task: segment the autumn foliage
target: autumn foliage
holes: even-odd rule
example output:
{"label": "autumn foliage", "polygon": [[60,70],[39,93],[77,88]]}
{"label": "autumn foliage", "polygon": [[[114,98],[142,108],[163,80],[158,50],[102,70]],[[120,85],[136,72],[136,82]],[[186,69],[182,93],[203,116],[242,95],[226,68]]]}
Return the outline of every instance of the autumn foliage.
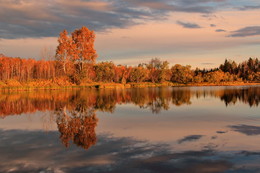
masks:
{"label": "autumn foliage", "polygon": [[75,110],[77,109],[68,111],[64,107],[63,111],[56,111],[57,117],[57,121],[58,129],[60,133],[60,138],[63,144],[67,147],[69,147],[69,142],[72,141],[77,145],[85,149],[87,149],[96,143],[97,139],[96,135],[95,128],[97,125],[98,120],[95,113],[93,111],[90,115],[88,112],[89,111],[81,112],[81,116],[78,116],[74,113],[79,113],[79,111]]}
{"label": "autumn foliage", "polygon": [[60,33],[58,40],[59,45],[57,47],[56,54],[56,58],[58,67],[57,71],[61,71],[61,75],[63,75],[67,76],[74,82],[78,84],[80,84],[81,81],[85,79],[89,79],[91,77],[91,73],[93,69],[93,64],[94,64],[97,57],[96,51],[94,48],[94,44],[95,36],[94,31],[91,31],[87,28],[83,26],[81,29],[78,29],[74,31],[71,35],[68,35],[68,33],[65,29],[64,31]]}
{"label": "autumn foliage", "polygon": [[211,69],[200,69],[198,68],[194,70],[188,65],[184,66],[179,64],[176,64],[170,67],[168,61],[161,61],[160,59],[156,58],[151,59],[148,63],[143,63],[136,66],[132,66],[116,65],[112,62],[102,62],[96,63],[97,55],[96,51],[94,47],[95,36],[94,32],[83,26],[83,27],[70,33],[65,30],[61,32],[58,38],[58,44],[55,57],[51,60],[44,60],[26,59],[6,57],[3,55],[0,56],[0,87],[19,87],[24,85],[35,86],[59,86],[84,85],[97,82],[108,83],[119,83],[123,84],[130,83],[140,83],[144,82],[157,83],[162,83],[166,82],[174,84],[191,84],[208,83],[239,82],[260,82],[260,61],[256,58],[249,58],[248,60],[238,64],[235,61],[227,60],[217,68]]}

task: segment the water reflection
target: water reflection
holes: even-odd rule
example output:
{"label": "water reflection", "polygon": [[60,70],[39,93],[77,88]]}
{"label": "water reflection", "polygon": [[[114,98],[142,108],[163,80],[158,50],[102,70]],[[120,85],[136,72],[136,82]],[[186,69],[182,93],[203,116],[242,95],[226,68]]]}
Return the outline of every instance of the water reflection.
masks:
{"label": "water reflection", "polygon": [[98,119],[96,116],[96,114],[93,109],[89,109],[84,106],[85,105],[77,104],[75,110],[67,110],[65,106],[62,110],[56,110],[55,113],[57,116],[57,120],[56,120],[59,132],[60,132],[60,138],[63,144],[67,147],[69,146],[69,142],[72,141],[78,146],[83,147],[81,148],[87,149],[96,143],[97,138],[96,137],[95,127],[97,126]]}
{"label": "water reflection", "polygon": [[57,137],[57,132],[50,132],[47,136],[44,132],[36,131],[32,132],[28,131],[4,131],[0,130],[0,139],[1,137],[0,150],[1,155],[6,157],[0,157],[0,172],[71,172],[75,173],[80,172],[124,172],[128,173],[137,172],[149,172],[153,173],[160,172],[165,173],[171,172],[186,173],[210,173],[229,172],[233,173],[240,172],[252,172],[256,173],[260,171],[259,160],[260,162],[260,153],[245,151],[229,153],[219,152],[209,149],[198,151],[193,151],[175,152],[171,151],[168,145],[162,144],[155,145],[144,141],[140,141],[130,138],[117,138],[106,135],[99,136],[98,145],[88,150],[87,154],[75,147],[72,147],[67,150],[63,150],[55,140],[49,140]]}
{"label": "water reflection", "polygon": [[[251,106],[258,106],[260,94],[260,87],[242,87],[226,88],[222,87],[218,89],[202,88],[187,88],[143,88],[131,89],[109,90],[83,89],[83,90],[52,91],[22,92],[2,93],[0,96],[0,116],[3,118],[10,115],[19,115],[23,113],[33,113],[37,111],[49,111],[56,121],[58,129],[60,133],[60,139],[65,146],[68,147],[71,141],[78,146],[87,149],[96,143],[97,139],[95,129],[98,123],[98,119],[96,115],[96,111],[110,112],[114,112],[117,104],[122,104],[131,103],[140,107],[141,108],[150,110],[154,113],[159,113],[163,110],[168,110],[172,105],[179,106],[192,104],[191,98],[210,97],[218,98],[228,106],[238,102],[242,102]],[[255,133],[259,131],[243,126],[233,126],[232,128],[240,132]],[[179,143],[192,140],[197,140],[201,138],[201,135],[191,135],[179,140]]]}
{"label": "water reflection", "polygon": [[250,105],[251,106],[258,106],[260,101],[260,88],[258,87],[251,87],[249,88],[243,88],[239,90],[229,89],[224,90],[224,92],[220,97],[220,99],[224,101],[226,105],[232,104],[236,104],[239,101],[241,101],[245,103]]}
{"label": "water reflection", "polygon": [[[203,172],[207,173],[226,172],[259,172],[260,151],[259,144],[260,127],[258,122],[260,87],[185,87],[181,88],[158,88],[106,90],[87,89],[79,90],[62,90],[0,93],[0,115],[4,120],[0,121],[5,123],[9,119],[12,124],[14,120],[29,114],[35,117],[41,112],[52,118],[52,122],[57,126],[57,130],[46,133],[41,131],[41,127],[33,130],[3,130],[5,126],[0,122],[0,172],[184,172]],[[150,116],[152,112],[161,116]]]}
{"label": "water reflection", "polygon": [[167,110],[173,105],[177,106],[188,105],[192,104],[191,98],[210,97],[218,98],[226,104],[227,106],[241,102],[250,106],[258,106],[260,99],[260,87],[236,87],[230,88],[221,87],[217,89],[215,88],[187,88],[147,88],[125,89],[111,90],[107,89],[101,90],[90,89],[78,90],[56,91],[43,91],[45,90],[34,92],[23,92],[1,93],[0,96],[0,116],[3,117],[10,115],[18,115],[24,113],[33,113],[37,111],[58,110],[65,107],[69,110],[73,110],[81,112],[90,108],[96,110],[107,112],[114,112],[117,104],[127,104],[131,103],[145,109],[149,109],[154,113],[160,113],[161,110]]}
{"label": "water reflection", "polygon": [[246,135],[251,136],[256,135],[260,135],[260,126],[256,126],[241,124],[239,125],[234,125],[230,126],[231,129],[237,132],[239,132]]}

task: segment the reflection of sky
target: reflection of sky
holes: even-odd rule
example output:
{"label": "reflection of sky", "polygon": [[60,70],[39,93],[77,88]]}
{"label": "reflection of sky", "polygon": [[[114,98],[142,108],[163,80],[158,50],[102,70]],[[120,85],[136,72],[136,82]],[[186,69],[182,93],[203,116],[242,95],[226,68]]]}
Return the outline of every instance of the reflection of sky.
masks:
{"label": "reflection of sky", "polygon": [[[99,120],[96,128],[97,136],[97,144],[86,151],[72,143],[69,148],[65,148],[60,141],[55,119],[50,112],[37,112],[34,114],[27,114],[8,116],[0,120],[0,172],[14,171],[35,172],[45,171],[56,172],[84,172],[88,171],[107,172],[107,170],[114,172],[121,172],[125,170],[124,172],[143,172],[144,170],[148,172],[170,172],[174,171],[179,172],[211,172],[259,172],[260,150],[260,126],[259,107],[255,106],[251,107],[247,104],[239,102],[233,105],[226,106],[224,102],[217,97],[213,97],[209,96],[197,98],[193,96],[191,99],[191,104],[178,106],[174,105],[170,106],[169,110],[161,110],[159,114],[155,114],[148,108],[140,108],[133,104],[126,104],[116,105],[115,112],[111,113],[97,112],[97,116]],[[208,87],[199,88],[195,87],[190,90],[210,90],[214,91],[214,88]]]}
{"label": "reflection of sky", "polygon": [[59,133],[55,132],[50,132],[46,133],[39,131],[22,131],[10,130],[6,131],[0,130],[0,136],[1,140],[0,147],[0,172],[89,172],[164,172],[176,172],[185,173],[192,172],[197,173],[230,172],[258,172],[260,169],[259,165],[260,157],[260,153],[244,151],[240,152],[219,152],[213,149],[208,148],[203,150],[195,151],[190,150],[181,152],[177,151],[171,151],[167,144],[160,143],[156,144],[124,137],[115,137],[105,134],[98,136],[98,143],[87,151],[73,146],[65,149],[58,140]]}
{"label": "reflection of sky", "polygon": [[50,112],[41,112],[37,111],[36,113],[28,114],[14,115],[8,116],[3,119],[0,120],[0,128],[3,129],[13,129],[32,130],[45,130],[43,131],[57,130],[57,126],[53,117],[52,117]]}
{"label": "reflection of sky", "polygon": [[[243,133],[239,133],[230,127],[230,125],[244,124],[251,125],[257,125],[260,121],[260,117],[257,117],[259,111],[259,107],[253,107],[251,108],[247,105],[240,103],[227,107],[220,100],[207,97],[208,98],[201,98],[198,100],[195,98],[191,99],[192,105],[173,106],[167,111],[163,111],[159,114],[152,114],[148,109],[140,109],[133,105],[118,105],[116,110],[113,114],[98,112],[99,118],[99,123],[97,128],[97,132],[103,133],[107,132],[112,134],[117,137],[130,136],[138,139],[142,139],[159,142],[162,141],[171,144],[174,149],[183,150],[187,150],[191,148],[198,149],[211,145],[220,150],[239,150],[243,149],[254,150],[260,150],[257,140],[260,142],[256,136],[247,136]],[[204,136],[198,140],[182,143],[182,145],[178,145],[178,141],[187,136],[191,136],[192,135],[200,135]],[[217,133],[221,131],[226,133]]]}
{"label": "reflection of sky", "polygon": [[[153,142],[163,142],[169,144],[173,148],[182,151],[190,149],[199,150],[202,148],[213,148],[224,151],[235,150],[260,150],[256,137],[260,133],[256,133],[259,127],[260,117],[258,116],[259,112],[259,107],[249,107],[249,105],[239,102],[233,105],[226,106],[224,102],[217,97],[208,96],[197,98],[194,94],[190,100],[191,104],[184,104],[180,106],[171,105],[169,110],[161,110],[159,114],[155,114],[151,112],[150,108],[139,108],[139,106],[132,104],[127,104],[117,105],[114,113],[96,112],[99,120],[96,130],[97,134],[109,133],[116,137],[131,137],[140,140],[147,140]],[[57,131],[57,126],[55,122],[55,117],[49,112],[37,112],[34,114],[24,114],[17,116],[8,116],[4,119],[0,121],[0,128],[5,129],[42,130],[47,131]],[[189,89],[193,92],[197,91],[217,92],[216,87],[191,87]],[[194,140],[184,140],[185,138],[194,137],[194,136],[199,138]],[[227,87],[217,87],[217,89],[223,89]],[[181,139],[185,141],[180,143]],[[182,88],[184,90],[188,88]]]}

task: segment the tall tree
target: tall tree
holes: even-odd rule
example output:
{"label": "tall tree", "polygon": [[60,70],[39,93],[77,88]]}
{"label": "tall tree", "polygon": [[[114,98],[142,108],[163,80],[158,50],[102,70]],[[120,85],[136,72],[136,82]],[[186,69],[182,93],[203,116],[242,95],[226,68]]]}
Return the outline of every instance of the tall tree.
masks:
{"label": "tall tree", "polygon": [[56,53],[56,60],[62,64],[62,68],[65,75],[67,75],[67,64],[71,61],[72,61],[73,56],[75,56],[75,46],[72,41],[72,39],[68,36],[68,32],[65,30],[63,30],[60,34],[58,41],[59,45],[57,46]]}
{"label": "tall tree", "polygon": [[167,61],[161,61],[160,59],[156,58],[152,59],[151,60],[147,65],[146,63],[146,66],[149,71],[149,78],[151,81],[152,82],[162,82],[166,80],[170,74],[168,73],[171,72],[167,69],[169,69],[169,62]]}
{"label": "tall tree", "polygon": [[92,73],[93,65],[94,64],[97,57],[96,51],[94,48],[94,44],[95,36],[94,31],[89,30],[87,27],[83,26],[82,28],[76,30],[70,35],[67,34],[69,33],[65,30],[60,33],[60,37],[58,39],[59,44],[56,51],[56,59],[58,62],[58,66],[62,66],[63,72],[66,76],[70,77],[70,79],[74,82],[79,83],[84,79],[88,79],[91,75],[88,73]]}
{"label": "tall tree", "polygon": [[95,61],[97,57],[96,51],[94,48],[94,44],[95,36],[94,31],[89,30],[87,27],[84,26],[80,29],[78,29],[73,32],[72,35],[73,44],[75,44],[75,48],[76,47],[74,59],[78,67],[79,72],[82,72],[83,70],[83,66],[86,62],[87,63],[93,64]]}

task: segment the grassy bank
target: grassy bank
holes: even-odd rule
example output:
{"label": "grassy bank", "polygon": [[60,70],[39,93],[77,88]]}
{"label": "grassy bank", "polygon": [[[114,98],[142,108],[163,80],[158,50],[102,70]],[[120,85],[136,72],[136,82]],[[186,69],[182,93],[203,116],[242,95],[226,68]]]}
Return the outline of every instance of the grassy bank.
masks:
{"label": "grassy bank", "polygon": [[207,83],[203,82],[205,83],[190,83],[185,86],[240,86],[255,85],[260,85],[260,83],[254,82],[228,82],[212,83]]}
{"label": "grassy bank", "polygon": [[105,83],[95,82],[87,83],[83,83],[79,85],[73,84],[69,82],[60,80],[36,80],[28,82],[22,83],[15,80],[4,81],[0,81],[0,89],[3,90],[27,90],[48,89],[62,89],[83,88],[113,88],[111,89],[118,88],[138,88],[153,87],[174,86],[172,87],[185,86],[233,86],[254,85],[260,85],[260,83],[235,82],[230,82],[210,83],[195,83],[183,84],[167,82],[161,83],[153,83],[149,82],[131,83],[124,84],[116,83]]}

